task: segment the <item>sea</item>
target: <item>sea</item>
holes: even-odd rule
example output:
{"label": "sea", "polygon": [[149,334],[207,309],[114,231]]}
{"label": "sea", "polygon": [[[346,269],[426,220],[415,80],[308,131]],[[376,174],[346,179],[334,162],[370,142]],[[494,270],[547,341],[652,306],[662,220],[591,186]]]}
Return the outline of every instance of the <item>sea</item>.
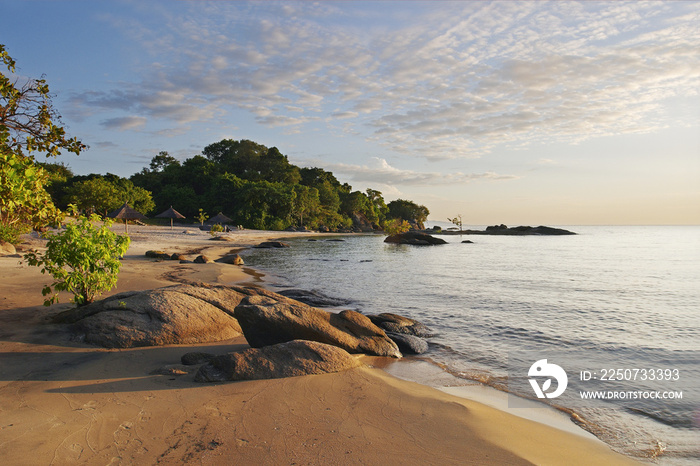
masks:
{"label": "sea", "polygon": [[[406,362],[419,360],[435,368],[432,385],[480,385],[507,395],[510,410],[516,412],[521,401],[559,411],[620,453],[659,464],[700,464],[700,226],[557,226],[577,233],[569,236],[522,236],[434,235],[447,240],[447,245],[411,246],[384,243],[384,235],[372,234],[285,239],[292,247],[281,249],[252,249],[245,252],[245,263],[264,273],[272,287],[306,289],[348,301],[345,307],[366,314],[395,313],[418,320],[432,328],[428,353],[404,358]],[[429,221],[428,227],[438,225],[446,229],[450,224]],[[482,229],[486,226],[475,225],[467,228]]]}

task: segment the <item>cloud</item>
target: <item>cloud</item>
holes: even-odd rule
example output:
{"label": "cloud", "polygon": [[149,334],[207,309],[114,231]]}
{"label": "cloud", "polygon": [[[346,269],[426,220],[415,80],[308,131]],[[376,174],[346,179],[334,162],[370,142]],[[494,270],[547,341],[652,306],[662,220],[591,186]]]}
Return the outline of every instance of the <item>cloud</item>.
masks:
{"label": "cloud", "polygon": [[117,130],[121,131],[132,130],[136,130],[140,129],[146,125],[147,119],[143,117],[133,116],[129,116],[127,117],[117,117],[104,120],[100,123],[103,127],[109,130]]}
{"label": "cloud", "polygon": [[349,177],[354,181],[359,182],[378,183],[391,186],[395,185],[416,186],[437,186],[455,184],[463,184],[478,180],[510,180],[519,178],[513,175],[501,175],[492,172],[476,173],[467,173],[455,172],[451,173],[427,172],[399,169],[390,165],[385,159],[373,158],[373,163],[369,165],[357,165],[341,163],[323,165],[330,170]]}
{"label": "cloud", "polygon": [[[184,4],[184,14],[173,14],[159,7],[140,7],[159,17],[167,32],[121,21],[114,22],[143,40],[157,63],[144,63],[140,82],[127,83],[112,91],[88,91],[72,100],[84,112],[117,110],[144,117],[171,120],[180,124],[223,116],[232,108],[247,111],[262,126],[298,132],[325,120],[328,125],[341,118],[348,133],[357,133],[387,149],[435,160],[483,156],[499,145],[579,141],[613,134],[651,132],[673,125],[698,124],[673,116],[666,105],[669,98],[697,98],[700,87],[698,5],[693,2],[667,3],[635,2],[440,2],[439,8],[412,2],[376,11],[347,4],[213,2],[205,6]],[[114,127],[130,128],[112,117]]]}

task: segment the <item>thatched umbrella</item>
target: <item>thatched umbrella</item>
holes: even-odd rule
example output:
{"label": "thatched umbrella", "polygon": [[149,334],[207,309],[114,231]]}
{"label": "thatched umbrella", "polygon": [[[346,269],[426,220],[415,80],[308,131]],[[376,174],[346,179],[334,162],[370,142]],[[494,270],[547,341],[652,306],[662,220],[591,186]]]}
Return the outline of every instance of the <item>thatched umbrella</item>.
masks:
{"label": "thatched umbrella", "polygon": [[186,217],[175,210],[174,210],[172,206],[170,208],[160,214],[156,215],[156,217],[161,218],[170,218],[171,227],[171,231],[173,228],[173,219],[179,219],[186,218]]}
{"label": "thatched umbrella", "polygon": [[128,234],[128,219],[136,219],[141,220],[146,218],[144,215],[132,208],[126,203],[124,205],[114,211],[110,212],[107,217],[119,219],[123,219],[125,226],[125,230]]}
{"label": "thatched umbrella", "polygon": [[232,219],[224,215],[223,213],[219,212],[217,215],[211,218],[207,221],[204,223],[210,225],[227,223],[232,221]]}

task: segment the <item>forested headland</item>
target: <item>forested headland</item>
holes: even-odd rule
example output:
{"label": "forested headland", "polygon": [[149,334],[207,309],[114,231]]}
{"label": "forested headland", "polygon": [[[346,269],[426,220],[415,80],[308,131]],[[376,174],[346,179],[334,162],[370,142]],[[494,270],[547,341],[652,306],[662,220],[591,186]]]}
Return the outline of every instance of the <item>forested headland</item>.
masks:
{"label": "forested headland", "polygon": [[291,227],[314,229],[325,231],[345,231],[368,225],[378,229],[395,219],[405,220],[421,228],[429,213],[428,209],[411,201],[400,199],[385,203],[382,193],[376,190],[354,191],[348,183],[341,183],[332,172],[317,167],[311,168],[294,166],[275,146],[270,148],[252,141],[226,139],[206,146],[202,152],[181,162],[163,151],[151,159],[150,165],[126,179],[112,174],[75,175],[63,164],[48,163],[42,164],[51,176],[47,188],[57,207],[65,209],[70,203],[82,210],[103,215],[126,202],[146,216],[163,212],[171,206],[191,220],[203,213],[211,217],[220,212],[232,219],[232,224],[254,229],[283,230]]}

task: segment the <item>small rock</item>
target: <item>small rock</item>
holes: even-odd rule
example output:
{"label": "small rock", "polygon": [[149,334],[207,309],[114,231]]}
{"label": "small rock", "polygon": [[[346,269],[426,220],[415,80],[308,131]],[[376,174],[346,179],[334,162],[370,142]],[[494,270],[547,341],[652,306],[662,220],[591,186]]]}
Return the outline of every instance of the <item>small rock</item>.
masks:
{"label": "small rock", "polygon": [[151,258],[167,260],[171,260],[171,255],[163,251],[157,250],[148,250],[150,251],[146,251],[145,256]]}
{"label": "small rock", "polygon": [[216,356],[210,353],[198,352],[190,352],[185,354],[181,358],[181,363],[188,366],[193,365],[198,365],[203,364],[208,362]]}
{"label": "small rock", "polygon": [[244,265],[244,261],[242,257],[238,254],[229,254],[215,260],[215,262],[228,264],[235,265]]}
{"label": "small rock", "polygon": [[150,373],[152,375],[185,375],[192,371],[192,368],[182,365],[175,364],[163,366],[155,370]]}
{"label": "small rock", "polygon": [[0,241],[0,256],[7,255],[15,255],[17,252],[15,246],[12,244],[4,241]]}
{"label": "small rock", "polygon": [[200,264],[207,263],[211,263],[215,262],[208,257],[204,255],[199,255],[194,259],[194,263],[198,263]]}
{"label": "small rock", "polygon": [[467,244],[473,244],[473,241],[469,240],[465,240],[460,243]]}

